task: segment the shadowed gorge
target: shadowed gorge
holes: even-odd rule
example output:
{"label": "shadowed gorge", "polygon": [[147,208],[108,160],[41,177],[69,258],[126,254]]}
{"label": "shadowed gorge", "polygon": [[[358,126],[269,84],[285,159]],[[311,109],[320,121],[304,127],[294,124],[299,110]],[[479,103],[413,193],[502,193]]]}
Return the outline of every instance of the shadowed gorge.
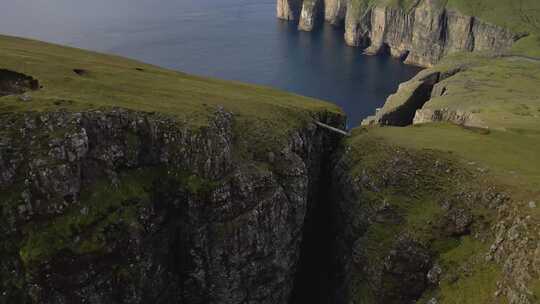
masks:
{"label": "shadowed gorge", "polygon": [[338,288],[336,280],[337,268],[335,257],[338,253],[335,246],[338,233],[335,215],[336,207],[332,193],[332,155],[326,155],[321,163],[320,180],[321,187],[309,198],[311,202],[307,211],[306,220],[304,224],[303,235],[297,272],[294,279],[294,285],[289,303],[316,303],[321,304],[336,303],[336,292]]}

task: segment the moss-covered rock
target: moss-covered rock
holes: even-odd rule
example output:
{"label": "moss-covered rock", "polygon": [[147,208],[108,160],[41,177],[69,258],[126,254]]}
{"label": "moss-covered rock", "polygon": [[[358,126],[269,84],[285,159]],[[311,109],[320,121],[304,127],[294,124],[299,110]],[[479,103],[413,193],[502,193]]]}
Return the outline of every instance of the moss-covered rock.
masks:
{"label": "moss-covered rock", "polygon": [[[334,193],[338,206],[337,217],[340,228],[338,264],[343,266],[338,276],[344,286],[339,292],[345,295],[345,302],[356,303],[426,303],[433,299],[441,303],[534,303],[535,297],[517,284],[502,283],[513,279],[524,284],[532,283],[530,279],[505,270],[505,263],[515,263],[516,254],[529,261],[531,257],[527,253],[519,254],[515,251],[506,251],[497,259],[492,258],[493,246],[501,241],[501,236],[497,236],[497,227],[508,220],[506,215],[499,211],[517,204],[502,190],[505,186],[492,187],[485,172],[470,170],[452,155],[443,152],[405,148],[373,135],[371,131],[357,130],[338,156],[333,179],[337,181]],[[523,242],[533,235],[524,236],[523,227],[514,226],[517,231],[514,236]],[[537,270],[521,268],[517,262],[514,266],[534,276]]]}

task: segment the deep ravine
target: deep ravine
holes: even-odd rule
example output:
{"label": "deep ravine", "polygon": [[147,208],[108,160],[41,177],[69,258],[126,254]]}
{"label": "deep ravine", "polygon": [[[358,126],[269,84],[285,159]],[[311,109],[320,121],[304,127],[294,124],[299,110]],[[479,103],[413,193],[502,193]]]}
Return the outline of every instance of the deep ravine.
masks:
{"label": "deep ravine", "polygon": [[310,201],[304,226],[302,243],[300,249],[300,255],[298,269],[295,278],[290,304],[301,303],[327,304],[334,303],[339,304],[335,301],[336,281],[336,274],[335,255],[337,254],[335,244],[337,236],[335,217],[336,207],[334,199],[332,195],[332,166],[331,155],[327,154],[321,161],[320,182],[322,186],[310,197]]}

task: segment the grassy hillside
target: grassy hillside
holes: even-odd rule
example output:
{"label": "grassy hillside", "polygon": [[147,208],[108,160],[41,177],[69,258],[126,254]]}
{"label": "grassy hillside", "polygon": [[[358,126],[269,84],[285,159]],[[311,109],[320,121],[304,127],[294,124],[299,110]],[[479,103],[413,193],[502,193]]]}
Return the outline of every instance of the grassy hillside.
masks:
{"label": "grassy hillside", "polygon": [[265,87],[199,77],[160,68],[124,58],[96,53],[25,39],[4,36],[0,36],[0,69],[7,69],[28,75],[38,79],[43,88],[30,92],[31,102],[24,102],[16,95],[0,97],[0,113],[24,111],[56,111],[61,110],[76,111],[112,107],[120,107],[138,111],[157,112],[175,116],[179,120],[195,127],[206,125],[209,118],[219,106],[234,113],[240,131],[253,136],[254,139],[265,138],[270,142],[283,137],[292,129],[297,127],[310,118],[314,113],[329,111],[335,113],[342,113],[335,105]]}
{"label": "grassy hillside", "polygon": [[[388,260],[398,239],[404,236],[417,242],[429,251],[435,264],[441,267],[442,275],[438,286],[429,286],[417,303],[426,303],[434,297],[441,303],[468,303],[473,304],[494,303],[492,296],[497,289],[496,282],[502,278],[502,271],[497,264],[484,259],[492,239],[486,229],[495,216],[495,212],[487,207],[487,203],[476,197],[491,185],[487,174],[476,170],[478,166],[469,166],[459,157],[441,148],[428,149],[422,145],[404,145],[411,138],[410,134],[399,131],[408,129],[379,128],[369,130],[357,129],[347,143],[351,152],[352,173],[356,178],[370,182],[360,186],[356,217],[361,218],[367,213],[377,210],[364,235],[359,240],[364,260],[360,269],[352,274],[353,303],[387,303],[379,300],[378,296],[396,293],[399,288],[385,280],[377,284],[377,277],[384,276],[386,271],[380,269]],[[471,213],[470,231],[453,231],[451,218],[456,210],[463,210],[463,214]],[[445,138],[445,133],[437,132],[439,138]],[[394,300],[388,303],[404,303]]]}
{"label": "grassy hillside", "polygon": [[536,33],[540,33],[540,2],[535,0],[447,0],[447,7],[457,10],[465,14],[478,17],[484,20],[510,29],[516,32]]}
{"label": "grassy hillside", "polygon": [[[408,172],[423,172],[417,184],[392,184],[383,192],[384,200],[392,203],[407,220],[399,226],[393,226],[394,233],[380,233],[376,225],[368,230],[368,240],[379,247],[388,243],[396,235],[405,231],[431,246],[439,263],[446,273],[438,287],[430,290],[419,302],[423,303],[434,297],[441,303],[507,303],[508,297],[497,292],[499,286],[512,286],[516,269],[525,275],[524,289],[533,303],[539,300],[540,270],[533,262],[540,223],[540,211],[535,206],[540,200],[540,62],[537,57],[540,53],[540,42],[536,36],[530,36],[518,42],[507,55],[499,57],[484,53],[474,54],[455,54],[445,59],[432,70],[445,71],[459,66],[464,70],[438,84],[445,87],[444,94],[428,101],[422,108],[459,110],[472,113],[486,123],[490,130],[476,130],[446,123],[435,123],[405,127],[380,127],[355,130],[348,143],[355,155],[353,174],[360,176],[366,172],[382,170],[395,164],[404,153],[414,160],[415,166]],[[436,225],[415,225],[417,218],[422,223],[438,223],[443,209],[437,202],[444,201],[452,192],[467,193],[469,187],[488,189],[495,187],[511,197],[505,212],[496,213],[486,209],[480,203],[471,209],[485,222],[473,230],[473,234],[454,239],[441,237]],[[484,260],[496,235],[500,237],[495,227],[516,225],[520,219],[526,219],[525,230],[520,230],[525,248],[509,245],[515,256],[508,260],[502,257],[498,264]],[[432,165],[449,160],[455,167],[451,172],[471,172],[470,176],[464,179],[462,175],[447,178],[443,171],[439,177],[431,172],[437,168]],[[523,269],[517,258],[531,264]],[[384,247],[382,251],[371,251],[375,259],[384,251]],[[367,190],[363,195],[381,195]],[[440,242],[447,245],[440,248]],[[366,149],[370,151],[367,158]]]}
{"label": "grassy hillside", "polygon": [[[428,289],[418,303],[426,303],[434,297],[442,304],[473,304],[508,303],[506,295],[500,292],[500,286],[516,288],[516,284],[522,284],[529,295],[530,303],[540,300],[540,279],[538,266],[530,262],[534,260],[540,224],[540,212],[536,206],[540,199],[540,136],[521,135],[506,131],[493,131],[488,134],[447,124],[432,124],[412,127],[386,127],[356,130],[347,144],[354,155],[352,159],[352,174],[359,180],[369,177],[377,188],[362,188],[359,205],[371,204],[376,211],[383,202],[402,219],[395,224],[396,219],[384,220],[379,218],[367,229],[364,239],[367,265],[382,265],[398,236],[407,235],[427,247],[433,255],[435,263],[443,269],[439,285]],[[449,200],[462,205],[473,214],[471,232],[456,236],[445,234],[447,211],[444,203]],[[511,257],[503,256],[497,261],[486,259],[496,239],[506,235],[504,228],[518,227],[519,219],[525,219],[526,223],[514,243],[510,240],[502,243]],[[352,279],[358,282],[353,288],[358,303],[377,303],[363,277],[363,272],[355,272]],[[510,199],[500,211],[483,201],[490,189],[496,189],[494,193],[505,193]],[[515,278],[516,273],[522,276],[518,283]]]}

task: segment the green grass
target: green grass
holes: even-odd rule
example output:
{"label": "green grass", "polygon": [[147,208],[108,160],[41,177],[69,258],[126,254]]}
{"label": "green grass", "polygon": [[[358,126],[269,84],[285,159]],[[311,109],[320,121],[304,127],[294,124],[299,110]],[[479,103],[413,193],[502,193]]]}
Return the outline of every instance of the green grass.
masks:
{"label": "green grass", "polygon": [[540,85],[540,61],[536,62],[525,59],[508,57],[496,58],[480,55],[468,56],[468,59],[463,60],[463,54],[456,56],[452,56],[444,60],[441,65],[444,66],[459,62],[468,66],[466,70],[439,83],[446,88],[446,94],[432,99],[423,107],[427,109],[440,109],[445,108],[457,110],[462,110],[473,113],[493,129],[506,130],[510,129],[521,130],[526,130],[530,133],[540,133]]}
{"label": "green grass", "polygon": [[447,124],[430,124],[413,127],[399,128],[388,127],[371,129],[368,135],[383,139],[394,144],[415,149],[431,149],[441,151],[450,152],[460,159],[476,163],[474,167],[490,169],[491,173],[497,176],[507,184],[520,186],[532,189],[540,189],[540,152],[540,134],[522,134],[510,131],[492,131],[488,134]]}
{"label": "green grass", "polygon": [[442,281],[439,295],[441,304],[461,304],[490,303],[497,288],[496,284],[501,275],[501,271],[499,267],[492,263],[484,263],[484,258],[488,245],[472,238],[468,236],[462,238],[458,246],[442,254],[440,260],[441,265],[446,273],[452,273],[451,277],[457,278],[455,282],[447,279]]}
{"label": "green grass", "polygon": [[540,33],[526,37],[519,40],[514,44],[510,53],[514,55],[519,55],[540,58]]}
{"label": "green grass", "polygon": [[[32,102],[21,102],[17,96],[8,96],[0,98],[0,113],[28,111],[56,111],[61,110],[74,111],[118,107],[138,111],[162,113],[176,117],[178,121],[194,127],[206,126],[209,119],[219,106],[233,113],[239,127],[239,132],[246,133],[246,137],[267,139],[271,142],[283,137],[293,129],[299,127],[316,114],[326,112],[341,114],[341,110],[335,105],[265,87],[193,76],[141,63],[133,60],[19,38],[0,36],[0,68],[8,69],[29,75],[39,80],[43,88],[30,93]],[[88,71],[88,75],[78,76],[72,69],[83,69]]]}
{"label": "green grass", "polygon": [[[540,62],[514,57],[496,57],[483,53],[458,53],[445,58],[442,62],[430,70],[437,71],[445,71],[457,66],[466,67],[463,71],[437,84],[446,88],[444,96],[434,97],[424,105],[424,109],[446,109],[466,111],[480,119],[490,128],[489,132],[480,132],[446,124],[434,124],[402,128],[379,128],[370,130],[368,134],[385,140],[390,143],[419,150],[428,149],[451,152],[458,157],[487,168],[505,184],[534,189],[540,189],[540,113]],[[512,53],[521,56],[539,51],[536,38],[531,37],[532,41],[524,41],[513,48]]]}

